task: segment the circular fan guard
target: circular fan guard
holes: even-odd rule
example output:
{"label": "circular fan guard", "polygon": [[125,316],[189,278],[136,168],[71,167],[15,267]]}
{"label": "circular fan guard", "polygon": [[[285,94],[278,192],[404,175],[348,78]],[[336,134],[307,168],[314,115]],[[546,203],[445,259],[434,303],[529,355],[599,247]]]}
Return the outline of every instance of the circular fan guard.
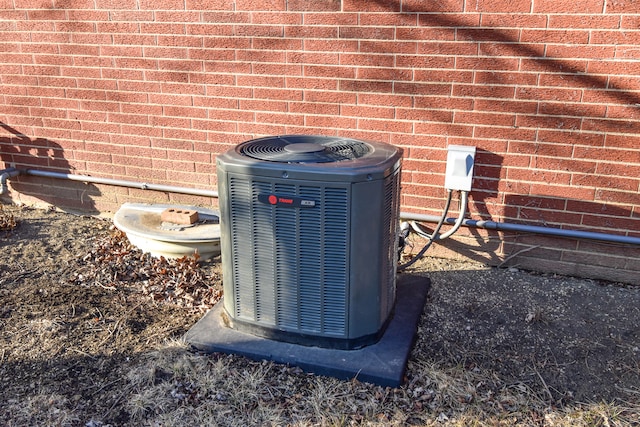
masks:
{"label": "circular fan guard", "polygon": [[240,153],[249,157],[266,161],[285,163],[325,163],[352,160],[365,156],[372,152],[373,148],[365,142],[347,138],[335,137],[325,137],[296,135],[298,136],[269,137],[250,141],[240,146]]}

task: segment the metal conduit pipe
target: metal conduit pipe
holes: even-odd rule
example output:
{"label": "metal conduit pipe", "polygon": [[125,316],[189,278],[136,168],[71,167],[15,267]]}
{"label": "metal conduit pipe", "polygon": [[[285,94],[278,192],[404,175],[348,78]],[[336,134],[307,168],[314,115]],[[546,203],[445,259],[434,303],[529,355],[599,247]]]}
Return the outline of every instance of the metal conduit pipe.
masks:
{"label": "metal conduit pipe", "polygon": [[20,171],[14,168],[7,168],[9,169],[2,170],[0,174],[0,195],[4,194],[8,191],[7,181],[9,178],[17,176],[20,174]]}
{"label": "metal conduit pipe", "polygon": [[[36,169],[20,170],[12,168],[0,171],[0,196],[6,192],[6,180],[21,174],[58,179],[66,179],[76,181],[142,189],[217,198],[218,191],[163,185],[79,175],[35,170]],[[593,240],[614,243],[640,245],[640,238],[603,233],[585,231],[561,229],[548,227],[466,219],[462,221],[463,226],[501,231],[524,232],[528,233],[561,237]],[[441,216],[401,212],[400,219],[436,223],[440,222]],[[447,218],[444,222],[450,225],[455,224],[456,218]]]}
{"label": "metal conduit pipe", "polygon": [[[519,224],[479,220],[464,219],[462,223],[465,227],[470,227],[501,231],[521,232],[560,237],[601,241],[606,242],[636,245],[640,245],[640,237],[624,236],[605,233],[594,232],[575,230],[569,230],[549,227]],[[400,212],[401,219],[425,222],[436,223],[440,220],[440,216]],[[446,218],[445,223],[451,225],[455,223],[455,218]]]}
{"label": "metal conduit pipe", "polygon": [[217,198],[219,193],[217,191],[192,188],[146,183],[97,177],[82,175],[59,173],[29,169],[22,172],[27,175],[49,178],[64,179],[89,183],[101,184],[157,191],[184,194]]}

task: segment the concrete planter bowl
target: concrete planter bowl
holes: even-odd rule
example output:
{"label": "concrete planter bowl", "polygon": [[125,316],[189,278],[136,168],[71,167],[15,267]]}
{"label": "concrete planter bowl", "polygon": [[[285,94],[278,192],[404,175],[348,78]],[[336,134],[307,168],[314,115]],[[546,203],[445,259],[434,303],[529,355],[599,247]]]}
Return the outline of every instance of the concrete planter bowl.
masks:
{"label": "concrete planter bowl", "polygon": [[[220,254],[220,233],[219,216],[217,211],[198,207],[161,204],[124,203],[116,213],[113,220],[115,226],[126,234],[130,242],[144,252],[149,252],[152,256],[170,258],[199,255],[199,260],[203,261]],[[163,221],[161,215],[167,209],[198,211],[198,220],[192,224],[180,224]]]}

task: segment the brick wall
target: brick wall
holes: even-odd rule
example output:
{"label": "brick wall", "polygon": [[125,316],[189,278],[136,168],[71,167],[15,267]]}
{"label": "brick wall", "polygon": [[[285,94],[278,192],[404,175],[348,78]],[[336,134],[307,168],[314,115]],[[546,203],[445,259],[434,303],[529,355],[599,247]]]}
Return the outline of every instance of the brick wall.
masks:
{"label": "brick wall", "polygon": [[[215,188],[215,155],[240,142],[257,136],[293,133],[340,135],[391,143],[404,147],[402,210],[438,215],[444,203],[444,162],[447,144],[474,145],[478,150],[470,217],[640,236],[640,0],[509,0],[21,0],[0,0],[0,166],[33,167],[56,171],[210,189]],[[640,259],[637,247],[603,246],[589,242],[463,229],[457,239],[435,250],[445,255],[460,254],[499,264],[504,260],[522,267],[624,281],[637,281]],[[211,204],[209,199],[21,176],[11,181],[11,200],[44,202],[94,211],[115,210],[122,202],[144,200]]]}

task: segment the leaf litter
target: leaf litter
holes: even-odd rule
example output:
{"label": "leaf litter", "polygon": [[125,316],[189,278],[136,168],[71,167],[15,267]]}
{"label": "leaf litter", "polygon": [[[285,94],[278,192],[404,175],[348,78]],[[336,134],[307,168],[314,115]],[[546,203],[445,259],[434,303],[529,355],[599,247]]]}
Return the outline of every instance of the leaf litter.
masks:
{"label": "leaf litter", "polygon": [[202,354],[189,348],[180,338],[221,296],[220,259],[202,262],[191,259],[171,260],[150,257],[133,248],[109,220],[4,204],[0,219],[13,224],[0,234],[0,407],[5,425],[113,426],[204,425],[244,426],[249,425],[392,425],[617,426],[640,425],[640,288],[618,284],[491,267],[475,263],[425,257],[409,273],[428,276],[433,283],[407,367],[405,383],[399,388],[387,388],[354,380],[346,381],[309,374],[299,368],[224,354]]}

